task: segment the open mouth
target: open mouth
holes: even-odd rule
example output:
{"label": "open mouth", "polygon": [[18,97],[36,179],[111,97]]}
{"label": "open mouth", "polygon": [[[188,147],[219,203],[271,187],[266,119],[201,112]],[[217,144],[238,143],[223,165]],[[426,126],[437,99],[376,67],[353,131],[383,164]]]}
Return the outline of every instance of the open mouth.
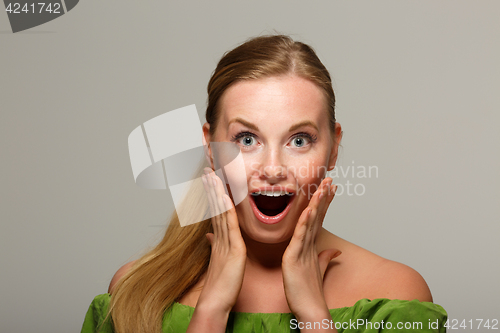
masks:
{"label": "open mouth", "polygon": [[254,213],[259,220],[267,224],[272,224],[280,222],[288,212],[290,208],[290,204],[293,200],[294,195],[292,193],[284,191],[263,191],[251,193],[250,200]]}
{"label": "open mouth", "polygon": [[290,196],[286,195],[275,196],[271,196],[259,194],[252,194],[255,203],[260,212],[268,216],[275,216],[284,211],[288,204],[290,200]]}

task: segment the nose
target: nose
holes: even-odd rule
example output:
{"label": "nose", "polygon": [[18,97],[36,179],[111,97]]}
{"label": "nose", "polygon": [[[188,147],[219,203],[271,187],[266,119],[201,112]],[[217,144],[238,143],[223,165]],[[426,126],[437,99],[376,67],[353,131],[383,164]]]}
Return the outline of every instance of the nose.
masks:
{"label": "nose", "polygon": [[278,183],[278,182],[287,177],[287,170],[286,166],[283,162],[283,157],[280,151],[276,150],[269,150],[263,157],[262,165],[260,174],[260,178],[272,184]]}

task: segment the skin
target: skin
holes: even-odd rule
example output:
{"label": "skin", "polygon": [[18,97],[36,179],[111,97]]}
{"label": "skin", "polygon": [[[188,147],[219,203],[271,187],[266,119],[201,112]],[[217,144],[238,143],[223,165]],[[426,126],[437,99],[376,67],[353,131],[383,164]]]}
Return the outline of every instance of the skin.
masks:
{"label": "skin", "polygon": [[[330,131],[324,96],[321,90],[311,81],[293,75],[238,82],[226,90],[220,101],[221,114],[214,137],[210,136],[208,123],[203,126],[205,142],[231,141],[234,135],[242,131],[254,133],[253,139],[237,141],[244,159],[249,190],[263,186],[281,186],[294,189],[296,193],[290,211],[282,221],[273,225],[267,225],[257,220],[247,198],[236,207],[224,191],[222,182],[211,170],[207,170],[203,180],[210,202],[211,209],[216,213],[228,210],[213,218],[214,234],[207,234],[212,246],[212,257],[206,275],[179,302],[196,307],[188,332],[224,332],[229,311],[270,313],[277,312],[292,312],[299,321],[318,321],[331,318],[328,309],[350,306],[362,298],[393,298],[426,301],[433,301],[424,279],[415,271],[407,266],[380,257],[338,237],[322,227],[323,219],[334,197],[335,187],[319,170],[331,170],[335,166],[341,134],[341,126],[337,123],[334,132]],[[297,145],[293,135],[305,131],[316,137],[314,143],[303,138],[304,145]],[[110,286],[111,293],[114,284],[127,269],[125,265],[117,272]],[[290,131],[291,127],[306,120],[311,124]]]}
{"label": "skin", "polygon": [[[247,181],[250,191],[266,186],[278,186],[292,190],[295,194],[290,210],[284,219],[275,225],[264,224],[255,217],[248,198],[234,208],[229,196],[224,194],[222,182],[208,169],[204,179],[205,190],[209,195],[213,218],[214,234],[208,236],[212,246],[212,256],[201,293],[188,331],[198,331],[207,327],[212,331],[224,331],[229,312],[242,307],[246,303],[244,297],[240,298],[244,277],[263,282],[263,286],[277,285],[282,292],[276,296],[282,301],[280,307],[294,314],[299,321],[320,321],[330,317],[323,291],[323,276],[329,261],[340,252],[336,249],[327,249],[318,255],[315,242],[328,206],[333,198],[335,189],[330,178],[323,180],[327,165],[331,170],[336,162],[339,135],[333,137],[330,131],[325,99],[320,89],[310,81],[294,76],[238,82],[225,92],[220,102],[221,116],[214,137],[210,135],[208,123],[204,125],[204,137],[207,142],[233,141],[239,146],[244,158]],[[250,132],[248,136],[236,140],[237,133]],[[341,126],[337,123],[336,132],[341,133]],[[228,213],[219,214],[228,208]],[[315,192],[311,200],[311,189]]]}

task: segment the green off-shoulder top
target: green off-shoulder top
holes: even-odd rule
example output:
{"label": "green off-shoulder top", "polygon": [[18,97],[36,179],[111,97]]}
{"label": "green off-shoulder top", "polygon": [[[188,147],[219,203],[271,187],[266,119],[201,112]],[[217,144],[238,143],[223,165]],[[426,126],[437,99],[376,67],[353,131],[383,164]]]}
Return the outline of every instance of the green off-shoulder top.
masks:
{"label": "green off-shoulder top", "polygon": [[[291,313],[258,313],[230,312],[226,332],[270,333],[299,332],[303,328],[322,328],[335,327],[339,333],[370,332],[446,332],[445,325],[447,318],[447,312],[439,305],[429,302],[421,302],[416,299],[412,301],[382,298],[370,300],[365,298],[360,300],[350,307],[337,308],[329,310],[332,320],[319,322],[299,323]],[[105,320],[110,299],[110,294],[102,294],[95,297],[91,304],[85,317],[81,333],[114,333],[110,320]],[[165,313],[163,320],[162,333],[185,332],[193,315],[194,308],[180,303],[174,303]]]}

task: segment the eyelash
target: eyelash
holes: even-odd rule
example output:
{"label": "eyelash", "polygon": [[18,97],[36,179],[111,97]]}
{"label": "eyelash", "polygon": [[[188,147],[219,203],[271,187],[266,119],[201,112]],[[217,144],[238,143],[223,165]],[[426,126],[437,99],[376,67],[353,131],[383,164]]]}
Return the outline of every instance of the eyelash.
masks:
{"label": "eyelash", "polygon": [[[311,144],[316,142],[317,140],[317,136],[306,132],[301,132],[294,134],[291,139],[292,140],[298,137],[304,137],[309,140]],[[253,133],[246,131],[242,131],[235,135],[231,138],[231,142],[235,142],[244,137],[250,136],[251,137],[256,138],[257,136]]]}

